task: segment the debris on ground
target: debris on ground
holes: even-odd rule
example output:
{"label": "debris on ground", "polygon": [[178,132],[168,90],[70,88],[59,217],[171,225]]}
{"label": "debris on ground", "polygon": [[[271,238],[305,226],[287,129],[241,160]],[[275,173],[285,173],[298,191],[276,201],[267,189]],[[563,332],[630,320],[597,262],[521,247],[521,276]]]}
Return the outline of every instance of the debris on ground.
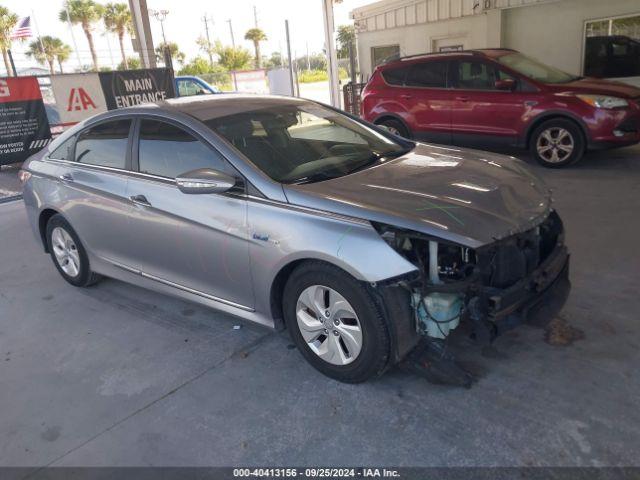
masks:
{"label": "debris on ground", "polygon": [[243,327],[240,325],[234,325],[233,328],[233,330],[239,330]]}
{"label": "debris on ground", "polygon": [[548,325],[545,330],[545,342],[554,346],[568,346],[574,343],[575,341],[584,339],[585,335],[583,331],[570,325],[564,317],[556,316]]}
{"label": "debris on ground", "polygon": [[401,365],[401,368],[414,373],[426,379],[430,382],[436,384],[458,386],[469,388],[476,379],[474,375],[465,369],[446,348],[445,343],[431,340],[427,341],[423,340],[407,357]]}

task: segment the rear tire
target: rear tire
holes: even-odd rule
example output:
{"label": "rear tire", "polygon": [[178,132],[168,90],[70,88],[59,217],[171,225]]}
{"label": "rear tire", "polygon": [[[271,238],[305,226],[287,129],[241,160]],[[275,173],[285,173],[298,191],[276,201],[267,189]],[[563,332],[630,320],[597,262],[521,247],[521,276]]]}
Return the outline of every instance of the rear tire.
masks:
{"label": "rear tire", "polygon": [[577,162],[583,157],[585,150],[585,139],[580,127],[570,120],[558,118],[544,122],[536,128],[531,137],[530,144],[531,153],[538,163],[549,168],[561,168]]}
{"label": "rear tire", "polygon": [[366,285],[335,266],[320,261],[311,261],[301,265],[292,272],[285,286],[283,298],[284,319],[292,339],[306,360],[316,369],[327,376],[345,383],[360,383],[383,373],[389,361],[390,339],[385,321]]}
{"label": "rear tire", "polygon": [[385,119],[378,122],[377,125],[385,127],[392,133],[401,137],[409,139],[411,138],[411,134],[405,125],[401,121],[393,119]]}
{"label": "rear tire", "polygon": [[68,283],[77,287],[87,287],[97,282],[101,277],[90,270],[89,260],[86,251],[78,235],[62,215],[56,214],[49,219],[46,228],[46,236],[48,249],[54,264],[61,275]]}

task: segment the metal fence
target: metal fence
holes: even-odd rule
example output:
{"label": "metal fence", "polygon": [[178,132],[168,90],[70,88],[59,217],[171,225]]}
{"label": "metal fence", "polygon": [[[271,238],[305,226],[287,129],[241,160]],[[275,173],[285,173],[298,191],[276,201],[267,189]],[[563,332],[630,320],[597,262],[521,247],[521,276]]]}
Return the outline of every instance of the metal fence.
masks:
{"label": "metal fence", "polygon": [[354,115],[361,115],[361,94],[363,89],[366,84],[364,83],[352,83],[350,82],[343,86],[344,109],[348,112]]}

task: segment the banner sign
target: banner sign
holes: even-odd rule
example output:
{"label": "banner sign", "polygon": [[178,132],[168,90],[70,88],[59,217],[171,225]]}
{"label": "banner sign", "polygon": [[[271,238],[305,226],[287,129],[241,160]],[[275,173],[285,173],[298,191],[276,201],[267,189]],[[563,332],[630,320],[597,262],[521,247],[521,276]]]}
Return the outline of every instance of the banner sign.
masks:
{"label": "banner sign", "polygon": [[256,93],[264,94],[269,93],[269,89],[267,85],[267,77],[266,70],[262,69],[257,70],[241,71],[231,72],[234,83],[234,87],[237,92]]}
{"label": "banner sign", "polygon": [[151,69],[105,72],[100,72],[99,75],[103,93],[109,110],[156,102],[175,97],[174,79],[170,69],[162,68]]}
{"label": "banner sign", "polygon": [[10,78],[0,78],[0,165],[21,162],[47,145],[51,140],[50,129],[39,85],[36,77],[12,77]]}
{"label": "banner sign", "polygon": [[96,114],[107,111],[107,105],[98,73],[83,73],[75,74],[55,75],[51,76],[51,83],[61,123],[66,124],[76,123]]}

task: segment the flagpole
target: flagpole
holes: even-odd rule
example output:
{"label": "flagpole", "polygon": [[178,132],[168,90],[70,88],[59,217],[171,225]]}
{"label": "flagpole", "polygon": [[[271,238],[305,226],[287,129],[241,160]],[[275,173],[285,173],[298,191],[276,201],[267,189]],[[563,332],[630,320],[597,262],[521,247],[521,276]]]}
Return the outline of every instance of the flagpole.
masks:
{"label": "flagpole", "polygon": [[7,49],[7,51],[10,62],[11,69],[13,70],[13,75],[11,75],[11,72],[7,72],[7,76],[18,76],[18,73],[16,68],[11,50],[12,49]]}
{"label": "flagpole", "polygon": [[44,53],[44,48],[37,21],[35,14],[35,12],[33,10],[31,11],[34,22],[34,25],[40,46],[43,53]]}
{"label": "flagpole", "polygon": [[75,51],[78,63],[78,69],[82,71],[82,65],[75,36],[73,31],[73,27],[71,21],[69,13],[68,8],[67,2],[65,0],[64,6],[67,16],[67,20]]}

